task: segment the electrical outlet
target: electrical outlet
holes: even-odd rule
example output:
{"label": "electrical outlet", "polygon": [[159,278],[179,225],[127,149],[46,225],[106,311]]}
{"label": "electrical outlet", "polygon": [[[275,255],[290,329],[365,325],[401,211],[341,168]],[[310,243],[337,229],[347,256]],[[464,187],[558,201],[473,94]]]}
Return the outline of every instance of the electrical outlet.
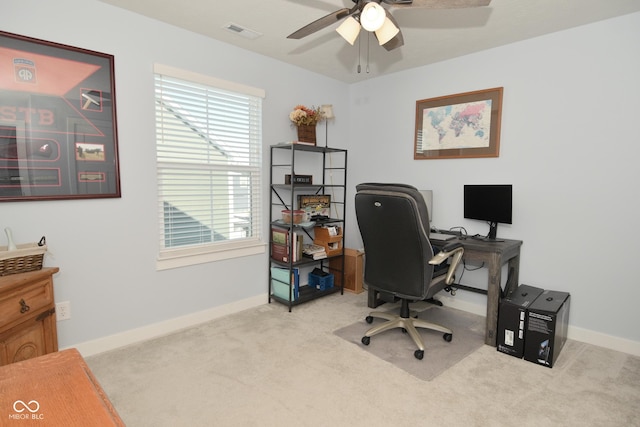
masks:
{"label": "electrical outlet", "polygon": [[56,317],[57,321],[67,320],[71,318],[71,314],[70,303],[69,301],[64,301],[62,302],[56,303]]}

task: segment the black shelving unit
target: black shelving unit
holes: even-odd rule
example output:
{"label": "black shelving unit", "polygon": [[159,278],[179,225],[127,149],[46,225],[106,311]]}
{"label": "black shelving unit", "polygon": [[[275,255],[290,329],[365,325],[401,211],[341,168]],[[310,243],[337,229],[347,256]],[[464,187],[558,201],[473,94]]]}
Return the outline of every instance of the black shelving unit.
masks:
{"label": "black shelving unit", "polygon": [[[286,305],[291,312],[292,307],[337,292],[344,293],[344,252],[347,164],[347,150],[292,143],[275,144],[270,147],[270,189],[269,272],[268,290],[269,304],[273,300]],[[342,250],[339,255],[335,255],[319,260],[304,257],[294,262],[290,255],[285,263],[273,258],[273,227],[289,232],[290,237],[296,231],[302,235],[305,243],[313,242],[313,226],[303,227],[294,223],[293,214],[290,221],[285,223],[281,218],[281,210],[296,210],[297,196],[305,194],[322,195],[327,194],[331,195],[331,211],[330,218],[314,222],[314,226],[329,225],[341,226],[342,232]],[[271,267],[279,267],[288,269],[289,277],[294,269],[312,268],[317,267],[328,273],[330,261],[332,273],[341,275],[340,285],[324,290],[319,290],[309,286],[299,286],[299,298],[294,298],[294,287],[289,283],[289,298],[284,298],[273,294],[273,280]],[[313,184],[299,184],[295,182],[295,175],[313,175]],[[293,239],[288,239],[289,254],[294,254]],[[290,183],[285,184],[285,175],[291,175]],[[301,284],[305,278],[300,277]]]}

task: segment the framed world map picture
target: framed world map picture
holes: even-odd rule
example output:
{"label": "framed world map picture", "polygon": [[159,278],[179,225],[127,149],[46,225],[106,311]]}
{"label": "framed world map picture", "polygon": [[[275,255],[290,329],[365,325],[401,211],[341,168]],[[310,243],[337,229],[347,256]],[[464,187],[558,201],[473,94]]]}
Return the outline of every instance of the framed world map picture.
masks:
{"label": "framed world map picture", "polygon": [[495,88],[416,101],[416,120],[414,154],[415,160],[432,159],[487,157],[499,157],[501,113],[503,87]]}

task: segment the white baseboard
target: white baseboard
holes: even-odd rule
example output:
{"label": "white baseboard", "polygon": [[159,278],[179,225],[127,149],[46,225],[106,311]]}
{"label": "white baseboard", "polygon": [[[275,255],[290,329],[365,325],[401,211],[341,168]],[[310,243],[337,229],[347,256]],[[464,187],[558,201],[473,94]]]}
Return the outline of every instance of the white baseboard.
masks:
{"label": "white baseboard", "polygon": [[[637,356],[640,356],[640,342],[630,340],[601,333],[569,325],[567,331],[567,338],[618,351]],[[486,316],[486,305],[465,302],[448,296],[438,296],[438,299],[442,301],[444,305],[457,309],[482,316]]]}
{"label": "white baseboard", "polygon": [[[264,294],[210,309],[131,330],[86,342],[73,346],[85,357],[97,354],[162,336],[204,323],[214,319],[265,304],[268,295]],[[640,356],[640,342],[604,334],[569,325],[567,333],[569,339],[583,342],[638,356]],[[438,296],[444,305],[482,316],[486,316],[486,309],[485,305],[466,302],[455,298],[444,296]]]}
{"label": "white baseboard", "polygon": [[264,294],[221,306],[153,324],[116,334],[94,340],[81,343],[73,346],[85,357],[109,351],[118,348],[156,338],[207,322],[208,321],[251,308],[266,304],[268,295]]}
{"label": "white baseboard", "polygon": [[486,317],[486,306],[481,304],[472,303],[465,301],[449,296],[442,295],[438,295],[437,299],[441,301],[443,305],[447,306],[481,316]]}
{"label": "white baseboard", "polygon": [[638,342],[593,331],[577,327],[569,326],[567,332],[568,338],[594,345],[607,348],[637,356],[640,356],[640,342]]}

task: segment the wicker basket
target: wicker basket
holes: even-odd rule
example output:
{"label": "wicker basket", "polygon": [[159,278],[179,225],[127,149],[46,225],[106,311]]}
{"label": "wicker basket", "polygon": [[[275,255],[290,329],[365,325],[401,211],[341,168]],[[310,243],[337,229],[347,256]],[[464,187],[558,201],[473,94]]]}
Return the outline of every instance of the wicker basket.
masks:
{"label": "wicker basket", "polygon": [[316,125],[297,125],[298,142],[305,142],[310,143],[316,146]]}
{"label": "wicker basket", "polygon": [[33,271],[42,269],[44,254],[47,250],[47,245],[40,246],[36,243],[30,243],[28,244],[21,244],[17,245],[17,250],[9,251],[7,246],[0,246],[0,276]]}

